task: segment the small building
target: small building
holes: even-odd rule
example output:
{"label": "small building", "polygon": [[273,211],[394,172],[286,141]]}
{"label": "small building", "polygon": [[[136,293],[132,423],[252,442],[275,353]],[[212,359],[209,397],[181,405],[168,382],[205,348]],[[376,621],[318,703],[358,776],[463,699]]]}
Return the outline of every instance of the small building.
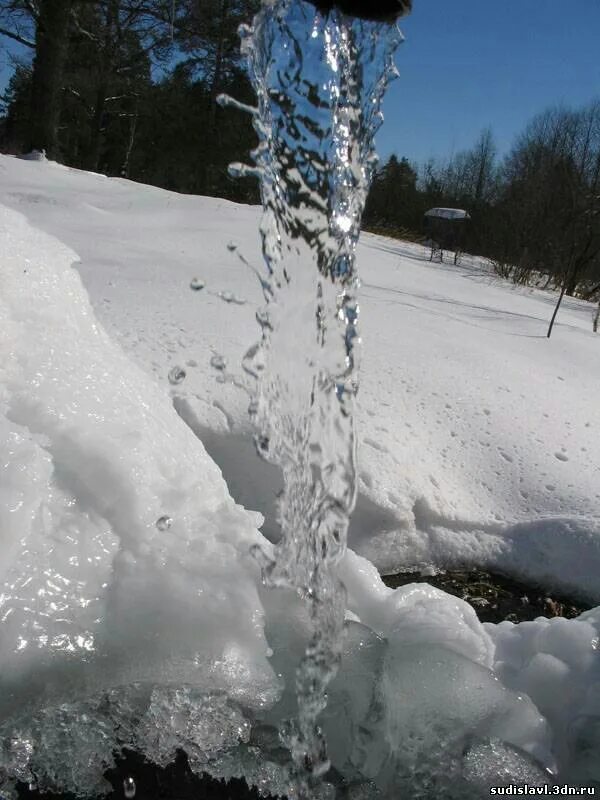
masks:
{"label": "small building", "polygon": [[466,210],[454,208],[431,208],[425,214],[425,229],[431,245],[430,261],[433,261],[434,255],[438,255],[441,263],[443,260],[443,250],[449,250],[454,252],[454,264],[458,263],[463,247],[467,223],[471,218]]}

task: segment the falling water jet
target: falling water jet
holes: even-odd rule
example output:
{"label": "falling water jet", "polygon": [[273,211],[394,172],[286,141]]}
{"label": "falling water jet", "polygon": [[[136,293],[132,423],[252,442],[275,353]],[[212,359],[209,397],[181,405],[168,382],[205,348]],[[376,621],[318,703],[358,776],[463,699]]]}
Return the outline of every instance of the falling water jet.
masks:
{"label": "falling water jet", "polygon": [[281,734],[294,759],[299,798],[309,798],[330,765],[318,718],[326,704],[327,688],[340,662],[345,609],[345,591],[335,569],[345,550],[347,527],[356,496],[354,401],[358,386],[358,277],[354,263],[363,209],[375,162],[373,138],[382,118],[378,108],[388,81],[396,75],[392,54],[402,38],[397,26],[385,23],[410,8],[405,0],[384,0],[370,3],[372,14],[352,0],[266,0],[251,27],[242,27],[239,32],[258,100],[258,114],[251,112],[260,143],[252,155],[256,166],[232,165],[231,174],[259,176],[264,212],[261,227],[266,276],[262,279],[267,306],[257,314],[263,339],[245,354],[244,369],[256,382],[251,414],[258,430],[255,439],[258,453],[283,469],[284,488],[280,507],[281,539],[272,552],[255,549],[267,585],[294,588],[308,603],[313,629],[312,638],[297,672],[298,719],[287,724]]}

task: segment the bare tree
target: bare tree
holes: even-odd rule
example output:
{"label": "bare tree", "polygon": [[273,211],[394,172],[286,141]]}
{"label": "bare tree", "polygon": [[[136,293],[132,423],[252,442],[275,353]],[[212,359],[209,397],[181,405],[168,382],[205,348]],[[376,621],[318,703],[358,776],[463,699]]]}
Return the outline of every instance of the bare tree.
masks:
{"label": "bare tree", "polygon": [[498,204],[498,216],[505,221],[499,226],[503,240],[498,246],[503,262],[512,264],[512,277],[546,274],[548,282],[560,286],[560,294],[546,335],[551,335],[558,310],[565,294],[572,295],[594,278],[594,270],[598,271],[600,252],[600,103],[594,102],[582,109],[572,110],[561,108],[551,109],[536,117],[522,135],[505,163],[503,173],[503,188]]}

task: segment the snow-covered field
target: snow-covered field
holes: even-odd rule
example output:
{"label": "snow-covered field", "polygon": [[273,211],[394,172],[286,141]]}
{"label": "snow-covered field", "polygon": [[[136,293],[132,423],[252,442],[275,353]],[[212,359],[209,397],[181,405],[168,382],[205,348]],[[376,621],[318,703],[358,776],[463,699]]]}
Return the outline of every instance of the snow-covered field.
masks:
{"label": "snow-covered field", "polygon": [[[350,538],[352,546],[386,572],[416,563],[472,562],[503,567],[600,596],[600,404],[596,398],[600,377],[600,338],[591,332],[592,305],[567,298],[551,341],[545,335],[555,296],[544,291],[516,288],[494,278],[480,261],[466,258],[461,266],[430,264],[422,247],[366,234],[359,248],[363,353],[359,401],[360,497]],[[241,375],[240,360],[248,345],[259,338],[254,312],[263,299],[255,276],[226,245],[233,244],[257,268],[262,267],[257,230],[260,210],[219,200],[179,195],[104,176],[4,157],[0,159],[0,201],[76,251],[75,264],[98,320],[134,363],[168,390],[168,369],[180,363],[188,372],[175,404],[196,429],[223,472],[235,500],[268,513],[267,534],[274,532],[273,499],[278,489],[275,476],[262,474],[248,443],[247,396],[232,383],[220,384],[209,362],[215,353],[226,358],[229,373]],[[192,277],[202,278],[207,287],[196,293],[188,288]],[[236,298],[229,304],[217,295],[229,292]]]}
{"label": "snow-covered field", "polygon": [[[239,361],[259,333],[254,315],[263,298],[255,275],[238,254],[260,270],[259,209],[208,198],[192,197],[44,163],[0,157],[0,403],[2,577],[0,663],[5,683],[0,733],[11,732],[26,696],[32,705],[28,737],[41,748],[36,707],[65,701],[65,670],[69,676],[69,702],[103,689],[142,680],[156,686],[190,685],[274,720],[280,711],[266,711],[280,691],[276,674],[293,676],[291,653],[301,652],[302,610],[264,590],[247,548],[261,539],[259,510],[267,538],[276,537],[277,472],[254,456]],[[567,298],[550,341],[545,335],[554,295],[511,286],[495,278],[481,260],[466,258],[460,266],[430,264],[422,247],[364,234],[359,248],[363,352],[358,410],[360,493],[350,532],[351,552],[341,566],[354,622],[330,714],[334,762],[343,773],[351,762],[387,792],[411,758],[440,760],[430,737],[451,743],[472,786],[488,784],[503,770],[537,781],[541,773],[520,755],[523,750],[567,778],[600,781],[595,755],[600,745],[599,609],[577,619],[481,625],[468,605],[424,585],[387,590],[375,571],[469,563],[494,567],[600,599],[600,469],[599,338],[591,329],[593,306]],[[164,761],[179,744],[209,760],[227,748],[206,730],[185,729],[185,702],[164,742],[138,732],[137,747]],[[373,724],[371,758],[335,731],[364,729]],[[214,719],[228,719],[227,742],[247,740],[246,723],[211,706]],[[364,698],[370,692],[386,697],[385,725],[375,725]],[[100,760],[84,775],[61,777],[64,786],[87,787]],[[159,693],[146,709],[152,719],[171,702]],[[17,763],[27,779],[27,758],[3,754],[0,766]],[[175,365],[186,369],[185,381],[173,387],[167,375]],[[44,739],[47,753],[65,753],[65,741]],[[239,770],[223,757],[213,772]],[[226,370],[214,369],[215,356],[225,358]],[[464,744],[476,732],[480,739],[466,752]],[[205,283],[197,292],[189,288],[194,277]]]}

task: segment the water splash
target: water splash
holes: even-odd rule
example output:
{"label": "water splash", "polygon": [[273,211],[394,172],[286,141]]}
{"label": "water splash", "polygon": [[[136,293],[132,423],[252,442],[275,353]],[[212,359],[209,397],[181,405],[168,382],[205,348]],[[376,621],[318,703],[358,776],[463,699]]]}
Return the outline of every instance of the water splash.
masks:
{"label": "water splash", "polygon": [[261,229],[267,276],[261,281],[267,306],[257,314],[263,340],[245,355],[243,367],[256,381],[256,392],[250,410],[259,432],[255,440],[259,454],[283,468],[284,489],[279,508],[282,537],[273,557],[258,551],[267,584],[295,588],[309,603],[314,633],[297,675],[299,718],[282,734],[295,760],[300,797],[307,797],[329,767],[324,738],[316,720],[326,704],[326,691],[340,660],[346,595],[335,569],[344,552],[348,522],[356,496],[354,401],[358,386],[358,277],[355,265],[355,252],[366,195],[375,164],[373,137],[381,122],[380,101],[389,79],[394,75],[393,52],[402,38],[396,26],[353,19],[335,10],[324,16],[309,3],[286,0],[265,3],[250,28],[241,28],[242,44],[258,99],[258,114],[252,114],[260,142],[253,154],[256,166],[232,165],[232,174],[259,174],[264,212]]}

